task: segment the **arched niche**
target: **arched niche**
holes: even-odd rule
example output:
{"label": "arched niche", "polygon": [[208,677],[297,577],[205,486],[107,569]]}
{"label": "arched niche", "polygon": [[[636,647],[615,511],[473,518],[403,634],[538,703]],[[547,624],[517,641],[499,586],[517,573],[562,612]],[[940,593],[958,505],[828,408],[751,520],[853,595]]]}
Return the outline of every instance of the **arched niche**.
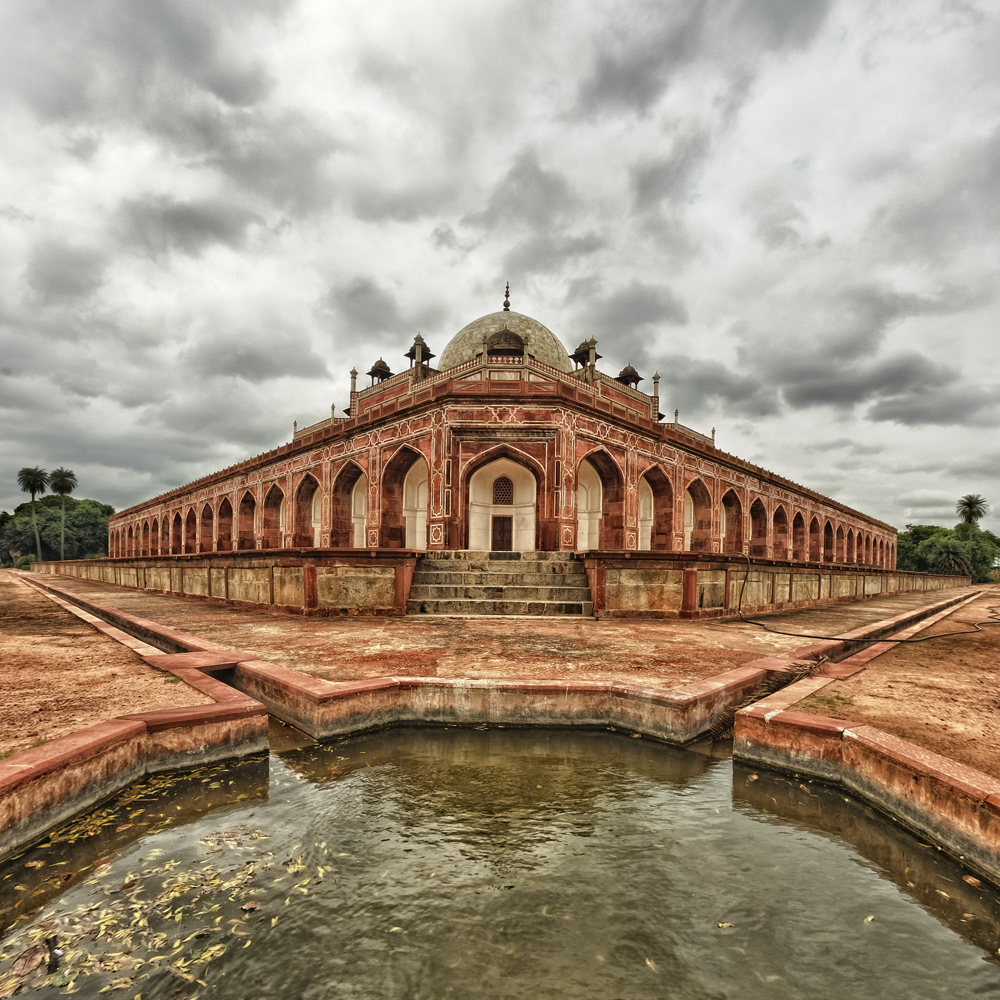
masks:
{"label": "arched niche", "polygon": [[809,526],[809,561],[814,562],[819,562],[821,557],[821,534],[818,519],[813,517]]}
{"label": "arched niche", "polygon": [[142,538],[140,552],[141,556],[148,556],[150,553],[150,529],[149,522],[144,522],[142,529]]}
{"label": "arched niche", "polygon": [[730,553],[743,553],[743,519],[741,502],[733,490],[728,490],[722,498],[721,511],[721,523],[722,551]]}
{"label": "arched niche", "polygon": [[223,498],[218,509],[217,544],[217,551],[230,551],[232,547],[233,513],[233,508],[228,498]]}
{"label": "arched niche", "polygon": [[762,501],[758,498],[752,502],[750,509],[750,554],[755,557],[765,558],[769,555],[768,546],[767,530],[768,520],[766,510]]}
{"label": "arched niche", "polygon": [[783,506],[779,505],[775,508],[772,520],[772,557],[779,559],[787,559],[789,555],[788,547],[789,541],[788,533],[789,529],[787,513]]}
{"label": "arched niche", "polygon": [[852,528],[849,528],[846,536],[845,557],[845,562],[852,563],[856,561],[855,535]]}
{"label": "arched niche", "polygon": [[262,548],[277,549],[282,547],[282,535],[284,515],[284,492],[277,484],[273,484],[266,493],[262,507]]}
{"label": "arched niche", "polygon": [[[420,454],[412,448],[405,446],[399,449],[385,467],[382,478],[380,543],[382,547],[398,548],[402,547],[426,549],[427,490],[426,486],[428,475],[426,462]],[[425,484],[423,488],[422,525],[417,494],[421,492],[419,485],[421,481]],[[410,482],[412,505],[407,513],[406,482]],[[421,536],[424,541],[419,545],[410,545],[410,540],[417,541]]]}
{"label": "arched niche", "polygon": [[598,450],[588,454],[585,459],[597,473],[601,484],[601,496],[600,537],[596,547],[607,550],[624,548],[624,507],[625,493],[623,476],[617,464],[605,450]]}
{"label": "arched niche", "polygon": [[846,561],[846,541],[843,526],[838,526],[836,531],[835,540],[835,556],[837,562],[842,563]]}
{"label": "arched niche", "polygon": [[295,493],[295,501],[293,507],[293,546],[302,547],[318,547],[321,543],[320,533],[321,529],[322,493],[319,483],[312,474],[307,473],[302,479]]}
{"label": "arched niche", "polygon": [[826,521],[823,531],[823,562],[832,562],[834,559],[835,545],[833,528],[830,521]]}
{"label": "arched niche", "polygon": [[212,508],[207,502],[203,508],[201,514],[200,522],[199,545],[198,550],[202,552],[209,552],[213,550],[213,522],[214,520]]}
{"label": "arched niche", "polygon": [[603,493],[601,479],[593,465],[585,459],[579,465],[577,476],[577,550],[582,551],[600,548],[600,534]]}
{"label": "arched niche", "polygon": [[473,550],[532,551],[536,548],[536,517],[537,483],[534,475],[525,467],[507,458],[498,458],[478,468],[469,478],[468,548]]}
{"label": "arched niche", "polygon": [[659,468],[653,467],[645,472],[639,481],[639,526],[638,549],[645,550],[669,551],[672,547],[673,525],[673,492],[668,478]]}
{"label": "arched niche", "polygon": [[134,554],[134,532],[133,527],[131,524],[128,528],[127,534],[126,553],[128,557],[132,557]]}
{"label": "arched niche", "polygon": [[[365,547],[365,521],[367,513],[367,478],[361,468],[352,461],[348,461],[334,476],[330,494],[331,520],[330,545],[334,547],[347,548],[354,547],[361,548]],[[358,535],[355,517],[355,504],[356,498],[360,513],[360,535]],[[365,482],[357,499],[354,495],[354,489],[361,479]]]}
{"label": "arched niche", "polygon": [[793,559],[800,561],[806,561],[807,557],[807,540],[805,522],[801,513],[796,513],[793,520],[792,530],[793,550]]}
{"label": "arched niche", "polygon": [[151,521],[150,534],[150,555],[158,555],[160,551],[160,533],[159,520],[155,518]]}
{"label": "arched niche", "polygon": [[707,488],[701,480],[694,480],[687,488],[685,492],[684,521],[684,551],[711,551],[711,497]]}
{"label": "arched niche", "polygon": [[247,491],[240,500],[238,522],[238,549],[246,550],[255,548],[255,521],[256,501],[252,493]]}
{"label": "arched niche", "polygon": [[427,464],[422,457],[410,466],[403,483],[403,514],[405,525],[405,548],[423,551],[427,549],[427,522],[429,495],[429,478]]}
{"label": "arched niche", "polygon": [[197,518],[193,508],[190,507],[184,521],[184,538],[183,551],[186,553],[195,553],[197,544]]}
{"label": "arched niche", "polygon": [[356,548],[367,548],[366,529],[368,502],[368,477],[362,473],[358,478],[354,485],[350,495],[350,501],[352,532],[352,545]]}

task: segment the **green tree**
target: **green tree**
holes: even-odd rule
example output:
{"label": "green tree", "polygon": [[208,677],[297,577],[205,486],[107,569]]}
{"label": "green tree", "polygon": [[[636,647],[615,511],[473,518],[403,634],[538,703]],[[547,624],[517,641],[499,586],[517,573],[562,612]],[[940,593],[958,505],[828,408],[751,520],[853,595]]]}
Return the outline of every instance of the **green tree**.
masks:
{"label": "green tree", "polygon": [[921,545],[930,538],[943,533],[947,533],[949,529],[934,525],[921,525],[907,524],[905,532],[900,532],[897,536],[897,567],[902,570],[913,572],[928,572],[929,568],[925,559],[920,553]]}
{"label": "green tree", "polygon": [[[115,511],[113,507],[95,500],[67,497],[65,501],[65,558],[72,559],[103,556],[107,554],[108,517]],[[53,495],[40,498],[37,502],[37,517],[42,546],[43,559],[55,559],[59,557],[62,537],[62,497]],[[0,528],[0,553],[5,562],[13,552],[25,553],[33,548],[33,528],[29,504],[25,502],[16,508],[14,514]]]}
{"label": "green tree", "polygon": [[976,494],[969,494],[960,498],[956,505],[956,512],[961,518],[963,523],[977,523],[987,512],[989,505],[983,496]]}
{"label": "green tree", "polygon": [[972,569],[970,556],[967,546],[956,538],[943,535],[933,537],[924,543],[926,547],[923,554],[931,571],[937,573],[965,576],[972,576]]}
{"label": "green tree", "polygon": [[65,532],[66,498],[78,485],[74,471],[60,467],[51,473],[48,484],[51,492],[62,497],[61,514],[60,560],[65,560]]}
{"label": "green tree", "polygon": [[20,470],[17,477],[19,488],[31,495],[31,512],[36,544],[37,558],[42,560],[41,543],[39,535],[35,507],[35,499],[36,495],[44,494],[48,484],[48,475],[43,469],[36,467],[25,467]]}

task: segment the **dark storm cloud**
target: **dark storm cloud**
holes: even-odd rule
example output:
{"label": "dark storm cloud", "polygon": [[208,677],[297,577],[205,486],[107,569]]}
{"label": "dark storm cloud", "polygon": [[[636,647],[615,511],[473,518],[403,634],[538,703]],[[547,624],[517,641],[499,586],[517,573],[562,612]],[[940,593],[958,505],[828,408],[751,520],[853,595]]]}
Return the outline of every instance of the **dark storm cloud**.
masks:
{"label": "dark storm cloud", "polygon": [[902,183],[902,193],[896,196],[876,222],[875,233],[891,241],[896,251],[907,256],[937,260],[948,259],[957,249],[984,238],[994,243],[1000,220],[1000,128],[955,149],[944,162],[919,171],[911,170],[910,184]]}
{"label": "dark storm cloud", "polygon": [[995,427],[1000,419],[1000,405],[996,391],[968,384],[964,385],[957,384],[935,387],[928,391],[889,396],[873,405],[866,414],[869,419],[913,426],[936,425],[962,425],[986,427]]}
{"label": "dark storm cloud", "polygon": [[347,283],[331,289],[322,302],[323,307],[336,311],[347,324],[346,341],[354,345],[366,338],[381,339],[401,345],[419,331],[432,329],[443,321],[444,311],[434,303],[422,303],[404,310],[390,291],[368,276],[359,275]]}
{"label": "dark storm cloud", "polygon": [[162,196],[125,201],[119,208],[119,217],[124,239],[129,243],[154,256],[175,250],[195,256],[210,245],[223,244],[236,249],[245,245],[248,226],[262,221],[259,216],[243,207],[222,202],[202,201],[181,202]]}
{"label": "dark storm cloud", "polygon": [[354,193],[351,204],[356,217],[365,221],[381,221],[390,220],[408,222],[436,214],[453,196],[455,186],[442,182],[436,182],[425,185],[397,187],[364,185]]}
{"label": "dark storm cloud", "polygon": [[606,239],[597,232],[588,232],[580,235],[561,235],[539,234],[520,242],[505,254],[502,263],[504,274],[517,281],[527,275],[539,275],[557,272],[581,257],[595,253],[606,246]]}
{"label": "dark storm cloud", "polygon": [[175,88],[179,82],[206,92],[231,106],[246,107],[263,100],[273,84],[259,63],[246,59],[231,37],[232,31],[255,16],[277,14],[285,4],[231,0],[209,4],[194,4],[178,0],[145,0],[141,5],[124,0],[97,0],[87,4],[57,3],[22,5],[16,26],[17,47],[7,62],[10,83],[39,116],[51,120],[76,118],[91,112],[105,113],[109,100],[120,109],[141,114],[152,93],[163,87]]}
{"label": "dark storm cloud", "polygon": [[660,391],[661,409],[667,410],[680,409],[682,414],[721,408],[724,413],[737,413],[752,417],[776,414],[780,409],[776,396],[765,380],[749,374],[737,374],[720,361],[690,357],[685,355],[673,355],[657,359],[661,376]]}
{"label": "dark storm cloud", "polygon": [[633,280],[630,284],[594,301],[588,309],[586,315],[587,321],[596,333],[611,337],[617,342],[629,343],[636,340],[639,335],[647,339],[652,327],[660,325],[682,325],[688,322],[689,316],[684,303],[666,286]]}
{"label": "dark storm cloud", "polygon": [[512,224],[524,224],[533,229],[540,229],[565,219],[577,205],[577,199],[565,177],[557,171],[545,169],[541,164],[536,149],[526,149],[518,155],[510,169],[495,186],[484,208],[467,214],[461,222],[482,229],[491,229]]}
{"label": "dark storm cloud", "polygon": [[[591,69],[578,88],[575,112],[577,117],[626,111],[644,115],[668,88],[675,75],[701,59],[714,59],[724,67],[744,96],[750,91],[750,81],[740,63],[751,63],[764,52],[803,47],[813,39],[828,14],[829,0],[745,0],[736,4],[722,0],[697,4],[634,3],[618,9],[616,22],[600,35],[600,43]],[[732,98],[738,102],[744,98],[733,93]]]}
{"label": "dark storm cloud", "polygon": [[224,339],[206,337],[182,355],[182,364],[203,376],[222,376],[236,378],[256,384],[287,376],[296,376],[302,378],[324,378],[330,375],[323,360],[314,353],[298,332],[282,331],[270,331],[264,336],[257,332],[243,336],[229,336]]}
{"label": "dark storm cloud", "polygon": [[32,252],[25,271],[25,282],[38,300],[45,305],[76,302],[90,296],[101,286],[107,261],[103,253],[96,249],[69,245],[60,241],[46,241],[36,246]]}
{"label": "dark storm cloud", "polygon": [[664,200],[679,201],[684,199],[697,171],[704,164],[710,149],[710,138],[707,130],[697,130],[677,137],[669,154],[633,165],[629,170],[633,212],[644,213]]}

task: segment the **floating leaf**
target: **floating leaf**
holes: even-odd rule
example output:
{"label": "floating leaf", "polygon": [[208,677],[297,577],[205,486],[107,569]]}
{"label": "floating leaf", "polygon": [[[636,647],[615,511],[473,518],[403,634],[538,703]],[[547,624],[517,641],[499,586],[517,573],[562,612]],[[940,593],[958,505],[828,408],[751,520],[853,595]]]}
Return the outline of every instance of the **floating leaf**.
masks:
{"label": "floating leaf", "polygon": [[38,944],[21,953],[12,965],[12,973],[16,976],[22,977],[30,973],[40,965],[47,955],[47,948],[45,944]]}
{"label": "floating leaf", "polygon": [[875,920],[875,915],[869,915],[864,918],[864,923],[868,924]]}
{"label": "floating leaf", "polygon": [[40,868],[45,866],[45,862],[41,860],[34,860],[25,863],[25,867],[32,868]]}
{"label": "floating leaf", "polygon": [[722,929],[731,928],[734,926],[731,922],[718,922],[717,926]]}
{"label": "floating leaf", "polygon": [[971,886],[975,887],[979,887],[982,883],[979,879],[969,875],[963,876],[963,880]]}
{"label": "floating leaf", "polygon": [[242,904],[241,909],[245,912],[253,912],[258,911],[260,907],[259,903],[251,901],[246,903]]}
{"label": "floating leaf", "polygon": [[645,961],[646,966],[650,968],[654,973],[659,973],[656,964],[652,960],[647,957]]}

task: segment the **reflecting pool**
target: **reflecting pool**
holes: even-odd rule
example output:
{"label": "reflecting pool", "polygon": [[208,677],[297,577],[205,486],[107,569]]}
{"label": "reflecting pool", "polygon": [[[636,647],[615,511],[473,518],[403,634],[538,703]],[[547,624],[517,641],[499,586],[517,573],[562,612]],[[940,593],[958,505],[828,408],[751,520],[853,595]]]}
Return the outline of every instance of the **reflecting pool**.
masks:
{"label": "reflecting pool", "polygon": [[1000,997],[998,896],[948,857],[820,783],[735,766],[728,759],[613,733],[542,730],[396,729],[146,781],[0,868],[0,998],[19,984],[23,995],[166,998],[526,998],[854,998]]}

